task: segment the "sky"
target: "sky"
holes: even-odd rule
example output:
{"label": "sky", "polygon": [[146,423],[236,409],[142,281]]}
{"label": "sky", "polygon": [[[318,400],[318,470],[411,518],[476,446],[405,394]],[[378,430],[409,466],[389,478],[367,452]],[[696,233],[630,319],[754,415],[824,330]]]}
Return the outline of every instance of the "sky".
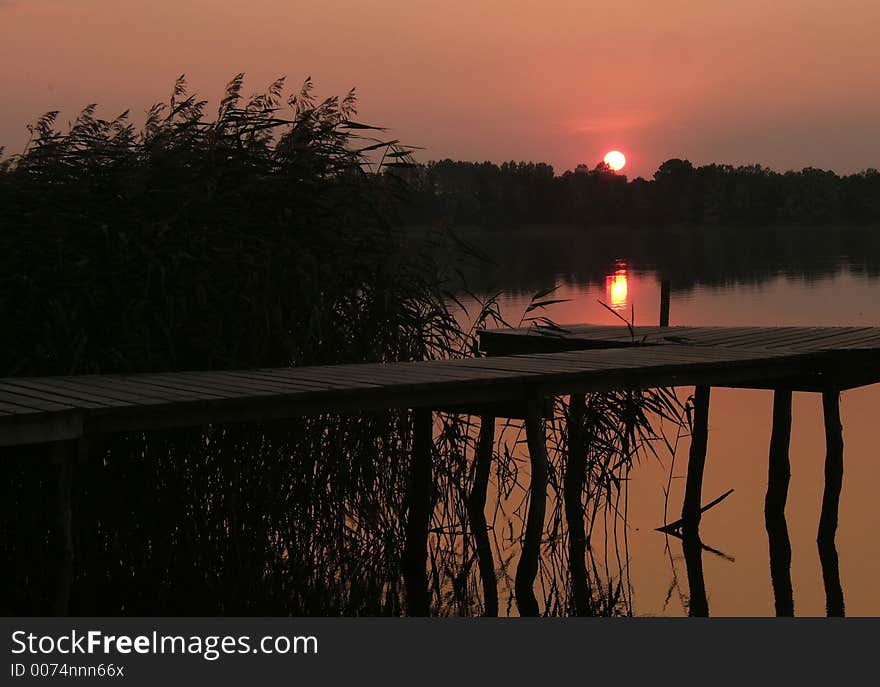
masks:
{"label": "sky", "polygon": [[389,135],[420,148],[419,159],[549,161],[559,173],[583,163],[594,166],[609,149],[621,149],[629,159],[624,174],[649,177],[666,158],[685,157],[696,163],[759,164],[782,170],[814,166],[847,173],[880,166],[880,4],[877,0],[717,0],[609,1],[571,0],[335,0],[0,0],[0,144],[17,153],[27,141],[26,124],[45,111],[59,109],[64,123],[93,101],[108,118],[130,107],[137,122],[151,103],[168,98],[175,78],[184,72],[194,91],[214,102],[231,76],[244,71],[248,95],[285,74],[293,87],[312,75],[319,95],[337,95],[357,87],[362,121],[389,127]]}

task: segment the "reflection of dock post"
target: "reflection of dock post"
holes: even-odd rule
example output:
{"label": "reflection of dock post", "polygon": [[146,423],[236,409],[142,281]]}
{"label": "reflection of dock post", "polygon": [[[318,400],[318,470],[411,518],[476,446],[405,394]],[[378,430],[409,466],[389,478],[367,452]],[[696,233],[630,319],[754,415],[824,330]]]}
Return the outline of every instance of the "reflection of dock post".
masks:
{"label": "reflection of dock post", "polygon": [[843,475],[843,446],[842,429],[839,406],[839,390],[825,391],[822,397],[826,439],[825,482],[817,540],[829,542],[834,540],[838,522],[838,511]]}
{"label": "reflection of dock post", "polygon": [[790,478],[790,443],[792,412],[792,391],[787,389],[776,389],[774,393],[768,467],[768,484],[765,499],[765,526],[768,534],[771,582],[773,590],[776,615],[780,617],[790,617],[794,615],[793,593],[791,579],[791,547],[785,517],[785,509]]}
{"label": "reflection of dock post", "polygon": [[669,326],[670,296],[671,292],[670,280],[666,279],[661,279],[660,312],[659,324],[661,327],[665,327]]}
{"label": "reflection of dock post", "polygon": [[427,550],[429,526],[432,513],[432,470],[433,422],[431,409],[418,408],[413,410],[413,435],[410,478],[406,495],[407,517],[405,533],[406,538],[402,564],[402,571],[406,588],[407,612],[409,616],[428,616],[430,609],[430,602],[427,584]]}
{"label": "reflection of dock post", "polygon": [[703,475],[707,451],[708,433],[708,421],[710,394],[710,386],[696,386],[694,396],[694,409],[693,426],[684,499],[682,510],[683,534],[697,533],[701,517],[701,498]]}
{"label": "reflection of dock post", "polygon": [[586,538],[582,497],[585,476],[587,443],[584,436],[585,396],[572,394],[569,401],[568,434],[568,457],[563,482],[563,494],[569,541],[569,564],[573,594],[574,615],[587,615],[590,609],[589,598],[589,589],[586,565]]}
{"label": "reflection of dock post", "polygon": [[778,517],[765,517],[765,524],[768,535],[771,581],[773,591],[776,616],[781,617],[794,617],[794,610],[793,591],[791,579],[791,548],[786,521],[783,514]]}
{"label": "reflection of dock post", "polygon": [[55,616],[69,616],[70,608],[70,598],[74,575],[73,500],[73,473],[76,459],[85,449],[85,440],[56,442],[51,449],[51,459],[57,470],[56,487],[57,518],[59,538],[59,566],[56,578],[56,587],[52,610]]}
{"label": "reflection of dock post", "polygon": [[468,499],[468,515],[470,523],[470,529],[474,537],[484,598],[484,616],[498,616],[498,597],[494,562],[488,535],[485,511],[489,479],[493,454],[495,427],[495,415],[485,414],[481,416],[481,424],[475,459],[474,480],[471,493]]}
{"label": "reflection of dock post", "polygon": [[685,531],[682,537],[682,547],[686,566],[689,588],[689,604],[688,615],[694,617],[708,617],[709,610],[704,578],[702,560],[702,543],[697,532],[693,531],[689,533]]}
{"label": "reflection of dock post", "polygon": [[525,425],[531,468],[530,499],[520,559],[516,570],[515,593],[518,608],[521,616],[539,616],[539,607],[534,592],[534,584],[539,568],[541,537],[544,525],[548,471],[544,429],[543,425],[540,399],[530,399],[527,404]]}
{"label": "reflection of dock post", "polygon": [[820,539],[818,543],[818,549],[822,571],[826,600],[826,612],[828,617],[845,617],[844,597],[839,572],[839,562],[834,540],[824,540]]}
{"label": "reflection of dock post", "polygon": [[839,563],[835,543],[835,538],[838,521],[838,510],[843,477],[843,449],[842,426],[839,407],[839,390],[823,391],[823,409],[826,441],[825,482],[817,540],[826,598],[826,608],[828,617],[845,615],[844,599],[839,571]]}

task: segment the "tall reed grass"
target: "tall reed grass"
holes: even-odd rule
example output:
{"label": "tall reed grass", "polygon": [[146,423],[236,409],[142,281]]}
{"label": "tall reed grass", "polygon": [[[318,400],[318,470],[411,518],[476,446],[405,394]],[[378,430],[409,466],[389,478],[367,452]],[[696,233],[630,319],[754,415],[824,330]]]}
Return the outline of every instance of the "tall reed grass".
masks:
{"label": "tall reed grass", "polygon": [[[407,188],[395,171],[409,165],[409,151],[374,127],[356,121],[355,94],[316,100],[310,81],[288,98],[281,79],[256,96],[243,97],[243,76],[232,79],[213,119],[181,77],[167,102],[155,105],[138,131],[124,114],[106,121],[89,105],[65,131],[57,126],[58,112],[37,119],[27,148],[0,166],[0,312],[6,325],[0,341],[0,376],[214,369],[427,359],[474,354],[476,327],[504,322],[493,298],[481,303],[466,326],[455,312],[456,267],[440,264],[437,251],[396,228],[395,211]],[[229,425],[95,437],[89,447],[89,460],[76,467],[74,490],[76,557],[71,613],[82,615],[169,614],[397,615],[403,612],[400,567],[412,428],[409,413],[393,410],[237,426]],[[43,614],[50,609],[55,568],[54,475],[43,446],[1,450],[0,547],[8,564],[0,611],[19,615]],[[475,436],[471,417],[441,414],[435,431],[436,501],[429,564],[434,613],[478,613],[482,607],[463,500],[470,489]],[[582,423],[589,437],[582,491],[586,510],[617,509],[626,484],[621,475],[656,434],[648,414],[668,410],[663,395],[592,396]],[[545,605],[548,613],[571,613],[563,520],[557,508],[548,522]],[[507,496],[520,495],[511,522],[524,510],[518,443],[498,437],[494,478],[496,516]],[[620,563],[616,583],[607,583],[608,566],[592,566],[589,607],[577,612],[626,612]],[[559,492],[566,459],[567,426],[551,424],[551,490]],[[498,545],[502,578],[511,548]]]}

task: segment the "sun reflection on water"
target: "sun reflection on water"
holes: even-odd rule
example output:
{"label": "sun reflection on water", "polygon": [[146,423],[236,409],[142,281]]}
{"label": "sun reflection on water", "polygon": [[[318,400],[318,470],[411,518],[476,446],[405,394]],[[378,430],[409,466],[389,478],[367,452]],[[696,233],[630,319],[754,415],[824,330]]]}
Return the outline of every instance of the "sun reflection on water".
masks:
{"label": "sun reflection on water", "polygon": [[609,303],[614,309],[622,309],[627,305],[628,289],[626,263],[619,263],[614,273],[606,276],[606,296]]}

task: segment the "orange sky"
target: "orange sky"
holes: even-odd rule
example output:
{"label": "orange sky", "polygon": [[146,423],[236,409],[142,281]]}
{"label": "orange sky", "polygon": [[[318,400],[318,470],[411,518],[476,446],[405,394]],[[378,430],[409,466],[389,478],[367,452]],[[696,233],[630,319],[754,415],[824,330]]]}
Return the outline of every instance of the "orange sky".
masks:
{"label": "orange sky", "polygon": [[880,165],[880,2],[873,0],[646,1],[520,0],[338,0],[334,2],[275,0],[0,0],[0,87],[0,145],[17,152],[27,137],[23,126],[44,110],[61,109],[68,118],[83,105],[97,101],[108,116],[129,107],[136,113],[169,94],[174,78],[183,71],[200,94],[213,99],[234,72],[247,72],[249,93],[285,73],[294,84],[312,74],[322,95],[337,94],[355,85],[360,93],[362,119],[387,126],[405,142],[426,147],[421,158],[548,160],[560,172],[581,162],[596,164],[607,149],[620,148],[629,158],[626,174],[649,176],[667,157],[688,157],[694,162],[761,163],[781,170],[811,165],[849,172]]}

